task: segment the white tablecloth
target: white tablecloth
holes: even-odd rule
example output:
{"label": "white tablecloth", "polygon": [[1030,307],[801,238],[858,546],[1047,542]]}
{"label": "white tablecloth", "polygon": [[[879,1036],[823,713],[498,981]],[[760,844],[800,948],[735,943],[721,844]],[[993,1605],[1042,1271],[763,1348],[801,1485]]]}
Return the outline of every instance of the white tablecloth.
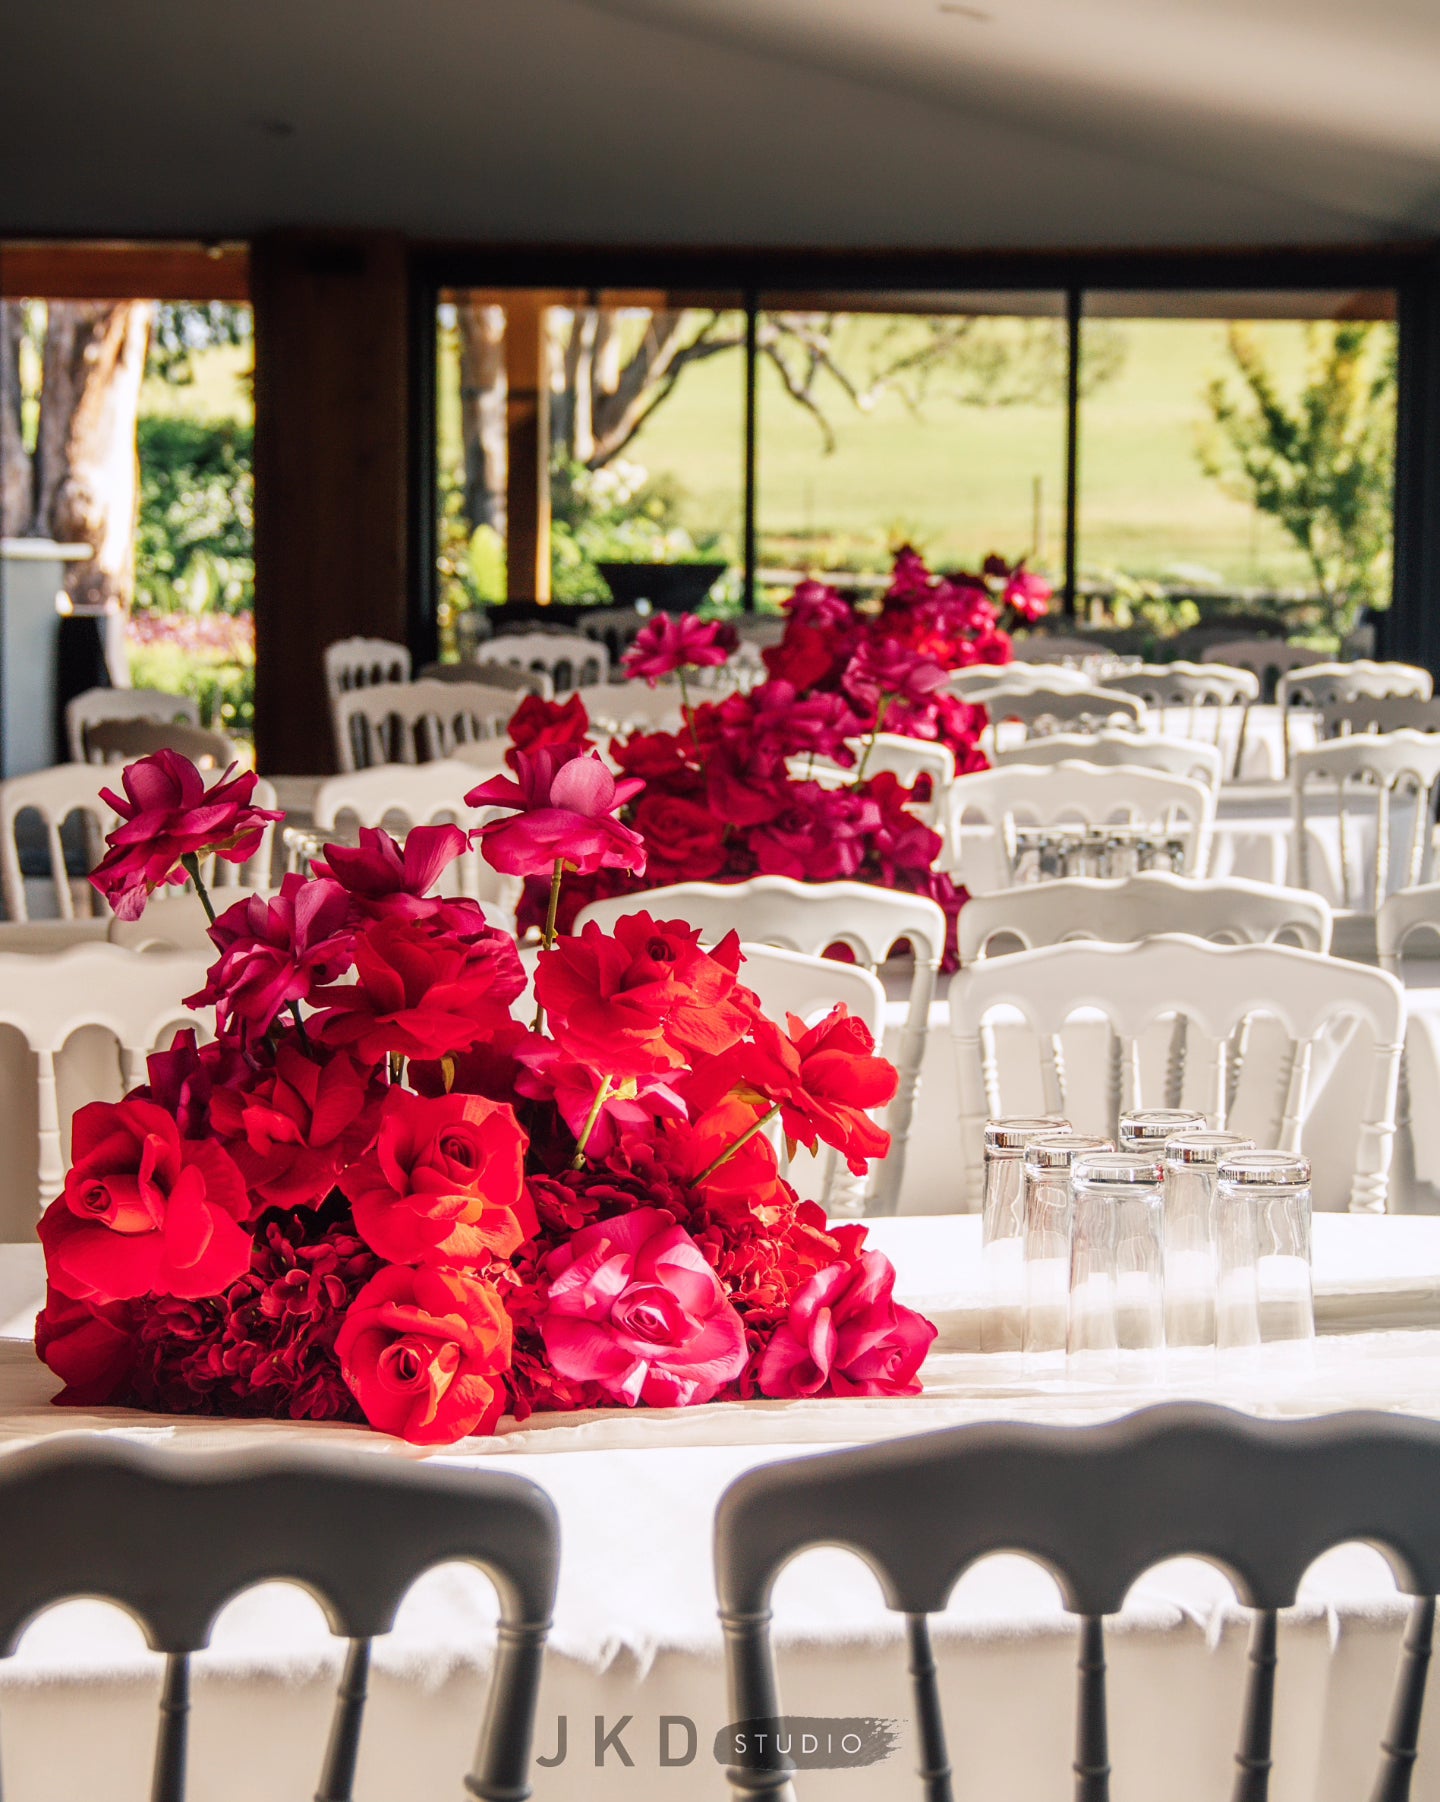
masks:
{"label": "white tablecloth", "polygon": [[[761,1461],[914,1431],[999,1418],[1086,1423],[1176,1394],[1203,1394],[1270,1416],[1374,1405],[1440,1417],[1440,1332],[1321,1338],[1312,1349],[1265,1348],[1232,1370],[1202,1356],[1143,1382],[1097,1387],[1033,1375],[1019,1358],[943,1353],[929,1359],[926,1395],[915,1400],[775,1403],[551,1418],[440,1454],[459,1465],[499,1462],[546,1487],[562,1516],[563,1571],[541,1702],[538,1752],[553,1757],[563,1714],[570,1748],[562,1766],[535,1772],[538,1798],[684,1798],[722,1793],[710,1746],[726,1715],[708,1541],[715,1502],[729,1481]],[[1035,1802],[1068,1792],[1075,1640],[1048,1577],[1021,1559],[990,1559],[963,1579],[936,1633],[958,1793]],[[1244,1677],[1245,1617],[1209,1567],[1184,1562],[1150,1572],[1109,1634],[1116,1802],[1194,1802],[1225,1793]],[[44,1615],[0,1677],[7,1799],[92,1795],[125,1802],[144,1797],[159,1667],[125,1617],[96,1603],[75,1602]],[[328,1721],[336,1654],[309,1599],[270,1585],[233,1603],[199,1666],[193,1735],[196,1802],[240,1802],[310,1794]],[[1343,1547],[1313,1567],[1302,1606],[1282,1623],[1275,1802],[1354,1802],[1370,1773],[1405,1607],[1375,1552]],[[359,1795],[363,1802],[455,1793],[472,1749],[493,1641],[494,1599],[475,1573],[444,1568],[412,1591],[396,1633],[380,1645]],[[866,1570],[844,1554],[817,1549],[792,1564],[776,1589],[777,1640],[785,1706],[794,1713],[888,1715],[903,1723],[898,1758],[871,1771],[812,1776],[801,1795],[852,1802],[910,1792],[910,1708],[898,1635]],[[0,1451],[58,1432],[89,1429],[203,1450],[278,1441],[358,1445],[381,1457],[422,1455],[360,1430],[50,1409],[51,1381],[25,1344],[0,1341]],[[1347,1265],[1385,1281],[1440,1264],[1440,1229],[1427,1222],[1326,1222],[1317,1272],[1322,1293]],[[875,1238],[895,1254],[906,1290],[952,1281],[964,1295],[970,1222],[900,1221],[879,1224]],[[693,1720],[699,1749],[692,1766],[659,1766],[661,1716]],[[634,1764],[595,1764],[595,1724],[630,1716],[622,1737]],[[1440,1797],[1440,1763],[1422,1764],[1415,1802]]]}

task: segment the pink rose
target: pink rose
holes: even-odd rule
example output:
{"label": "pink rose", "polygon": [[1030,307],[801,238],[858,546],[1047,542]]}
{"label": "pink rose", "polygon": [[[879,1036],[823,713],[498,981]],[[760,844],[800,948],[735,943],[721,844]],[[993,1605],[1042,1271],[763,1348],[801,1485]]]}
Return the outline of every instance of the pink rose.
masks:
{"label": "pink rose", "polygon": [[645,786],[635,778],[616,781],[597,753],[573,756],[570,747],[543,747],[532,753],[516,752],[517,778],[499,775],[466,794],[467,804],[477,807],[494,805],[516,810],[511,818],[487,822],[475,835],[488,862],[502,874],[549,876],[557,860],[583,875],[608,867],[645,873],[645,850],[641,837],[613,816]]}
{"label": "pink rose", "polygon": [[208,932],[220,955],[208,974],[205,988],[187,1000],[187,1006],[215,1005],[218,1033],[222,1040],[248,1042],[263,1036],[285,1006],[308,998],[316,987],[340,980],[353,962],[354,934],[349,930],[350,897],[338,882],[291,873],[284,877],[279,895],[268,902],[260,896],[249,897],[223,912]]}
{"label": "pink rose", "polygon": [[326,845],[325,861],[312,864],[314,874],[331,879],[346,891],[359,912],[372,916],[425,917],[435,912],[442,902],[430,892],[444,871],[467,848],[468,836],[458,825],[419,825],[408,830],[403,847],[381,828],[360,828],[360,846]]}
{"label": "pink rose", "polygon": [[770,1397],[918,1394],[922,1386],[916,1374],[938,1331],[930,1321],[893,1301],[894,1269],[883,1253],[863,1252],[856,1263],[837,1262],[817,1272],[792,1296],[788,1316],[775,1332],[762,1357],[758,1374],[761,1391]]}
{"label": "pink rose", "polygon": [[662,678],[681,669],[722,666],[738,642],[734,627],[723,621],[703,622],[689,614],[673,616],[663,613],[641,629],[622,659],[625,674],[633,679],[643,678],[652,688]]}
{"label": "pink rose", "polygon": [[629,1405],[678,1406],[705,1403],[743,1370],[748,1354],[743,1326],[714,1272],[689,1234],[663,1209],[642,1208],[579,1230],[548,1255],[544,1268],[550,1284],[546,1309],[538,1323],[550,1362],[562,1377],[598,1383],[611,1398]]}
{"label": "pink rose", "polygon": [[216,855],[238,865],[255,854],[267,825],[284,815],[249,804],[258,778],[253,771],[234,775],[234,765],[207,791],[201,773],[189,759],[166,748],[127,766],[122,773],[123,797],[105,788],[99,792],[120,817],[122,823],[107,835],[108,850],[89,879],[121,920],[139,919],[151,892],[167,883],[182,884],[187,879],[181,865],[184,857]]}

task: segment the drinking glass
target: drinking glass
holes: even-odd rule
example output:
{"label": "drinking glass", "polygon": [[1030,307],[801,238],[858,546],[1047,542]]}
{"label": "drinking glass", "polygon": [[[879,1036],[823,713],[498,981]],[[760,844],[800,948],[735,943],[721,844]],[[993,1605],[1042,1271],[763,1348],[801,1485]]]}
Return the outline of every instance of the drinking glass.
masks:
{"label": "drinking glass", "polygon": [[1183,1109],[1139,1109],[1122,1112],[1119,1122],[1119,1137],[1122,1150],[1161,1157],[1166,1141],[1177,1134],[1205,1130],[1209,1123],[1199,1111]]}
{"label": "drinking glass", "polygon": [[1218,1290],[1216,1172],[1220,1162],[1242,1151],[1254,1150],[1253,1141],[1232,1132],[1187,1131],[1168,1138],[1164,1151],[1164,1212],[1163,1217],[1166,1347],[1212,1347],[1217,1343],[1216,1308]]}
{"label": "drinking glass", "polygon": [[1025,1299],[1024,1250],[1024,1149],[1035,1137],[1068,1131],[1070,1123],[1061,1117],[1006,1117],[990,1121],[985,1128],[985,1165],[982,1213],[982,1255],[984,1271],[985,1303],[981,1326],[981,1342],[983,1351],[1017,1351],[1022,1348]]}
{"label": "drinking glass", "polygon": [[[1231,1343],[1309,1341],[1315,1333],[1311,1257],[1311,1164],[1303,1155],[1274,1151],[1252,1150],[1225,1157],[1217,1170],[1217,1204],[1223,1227],[1230,1219],[1237,1247],[1251,1255],[1254,1274],[1244,1283],[1235,1282],[1235,1294],[1248,1310],[1253,1295],[1254,1339],[1233,1339]],[[1247,1311],[1243,1330],[1251,1330]]]}
{"label": "drinking glass", "polygon": [[1135,1362],[1125,1354],[1142,1354],[1146,1364],[1164,1347],[1162,1170],[1158,1159],[1150,1153],[1104,1152],[1081,1156],[1072,1165],[1073,1214],[1067,1351],[1078,1369]]}
{"label": "drinking glass", "polygon": [[1024,1349],[1027,1355],[1056,1354],[1062,1363],[1067,1339],[1072,1221],[1071,1167],[1075,1158],[1085,1153],[1115,1150],[1112,1140],[1071,1132],[1044,1134],[1031,1139],[1024,1152],[1024,1265],[1025,1287]]}

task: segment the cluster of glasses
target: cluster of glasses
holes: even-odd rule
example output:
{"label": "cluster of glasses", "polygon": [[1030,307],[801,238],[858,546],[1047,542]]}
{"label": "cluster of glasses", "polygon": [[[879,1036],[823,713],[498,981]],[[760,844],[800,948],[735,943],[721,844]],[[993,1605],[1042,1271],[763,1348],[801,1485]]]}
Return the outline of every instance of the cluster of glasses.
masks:
{"label": "cluster of glasses", "polygon": [[1184,836],[1121,824],[1060,826],[1014,826],[1011,859],[1013,881],[1031,883],[1070,877],[1124,878],[1150,869],[1177,873],[1184,869],[1188,841]]}
{"label": "cluster of glasses", "polygon": [[1304,1156],[1260,1149],[1241,1135],[1209,1130],[1203,1114],[1154,1108],[1121,1115],[1119,1150],[1110,1139],[1083,1135],[1059,1117],[1015,1117],[991,1121],[986,1127],[983,1238],[986,1291],[981,1343],[985,1350],[1024,1352],[1043,1362],[1095,1367],[1175,1348],[1235,1349],[1267,1342],[1313,1339],[1310,1164]]}

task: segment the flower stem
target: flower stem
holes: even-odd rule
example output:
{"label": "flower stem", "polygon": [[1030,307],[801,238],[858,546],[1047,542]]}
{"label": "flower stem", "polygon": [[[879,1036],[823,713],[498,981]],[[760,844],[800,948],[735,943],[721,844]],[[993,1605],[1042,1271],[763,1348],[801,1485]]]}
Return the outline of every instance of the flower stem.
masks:
{"label": "flower stem", "polygon": [[753,1137],[765,1129],[779,1115],[780,1109],[778,1102],[761,1116],[742,1134],[722,1151],[700,1174],[695,1180],[696,1185],[703,1183]]}
{"label": "flower stem", "polygon": [[[542,952],[552,949],[556,936],[556,924],[561,887],[565,865],[563,859],[556,858],[553,869],[546,918],[542,938]],[[544,1008],[538,1002],[532,1024],[532,1031],[539,1033],[544,1025]]]}
{"label": "flower stem", "polygon": [[572,1161],[572,1168],[579,1170],[583,1165],[585,1149],[592,1134],[604,1104],[609,1099],[614,1081],[608,1073],[603,1078],[577,1143],[577,1148]]}
{"label": "flower stem", "polygon": [[309,1054],[311,1049],[310,1042],[303,1023],[298,1000],[292,1000],[290,1004],[290,1010],[302,1050]]}
{"label": "flower stem", "polygon": [[181,859],[182,865],[190,876],[210,924],[215,924],[217,916],[206,886],[200,874],[198,854],[186,852]]}
{"label": "flower stem", "polygon": [[865,742],[856,774],[855,783],[857,787],[864,778],[867,764],[879,734],[892,697],[883,693],[879,696],[875,723]]}
{"label": "flower stem", "polygon": [[697,757],[700,757],[700,746],[696,729],[694,714],[685,677],[684,666],[679,666],[676,672],[682,699],[682,711]]}

